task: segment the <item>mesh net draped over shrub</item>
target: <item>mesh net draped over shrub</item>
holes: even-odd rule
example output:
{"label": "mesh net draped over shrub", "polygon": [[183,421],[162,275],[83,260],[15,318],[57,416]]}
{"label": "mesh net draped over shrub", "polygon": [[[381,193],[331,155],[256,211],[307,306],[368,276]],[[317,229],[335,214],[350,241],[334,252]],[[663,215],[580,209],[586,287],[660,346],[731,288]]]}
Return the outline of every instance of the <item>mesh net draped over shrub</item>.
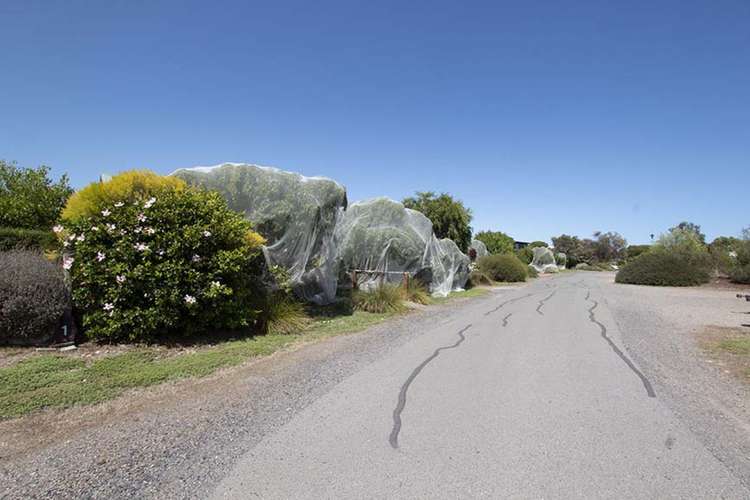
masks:
{"label": "mesh net draped over shrub", "polygon": [[337,286],[336,250],[333,246],[333,237],[336,224],[347,204],[346,192],[343,186],[332,180],[320,177],[309,177],[268,167],[246,164],[227,163],[211,167],[197,167],[178,170],[172,174],[195,186],[199,186],[219,192],[227,201],[229,208],[243,213],[257,231],[269,241],[264,252],[269,267],[278,266],[286,270],[295,293],[305,300],[320,304],[331,303],[335,298]]}
{"label": "mesh net draped over shrub", "polygon": [[446,295],[453,289],[462,288],[468,279],[469,258],[460,251],[453,241],[448,239],[438,240],[434,235],[430,220],[419,212],[405,208],[402,204],[386,198],[377,198],[352,204],[343,214],[335,230],[335,245],[338,250],[338,260],[341,271],[369,271],[358,273],[358,286],[366,289],[374,286],[381,280],[388,282],[401,282],[404,272],[426,283],[434,295]]}
{"label": "mesh net draped over shrub", "polygon": [[490,254],[485,243],[479,240],[473,239],[470,244],[470,248],[475,250],[477,259],[486,256]]}
{"label": "mesh net draped over shrub", "polygon": [[530,265],[535,268],[539,272],[557,272],[559,269],[555,262],[555,258],[553,253],[549,248],[543,247],[535,247],[533,250],[533,258]]}

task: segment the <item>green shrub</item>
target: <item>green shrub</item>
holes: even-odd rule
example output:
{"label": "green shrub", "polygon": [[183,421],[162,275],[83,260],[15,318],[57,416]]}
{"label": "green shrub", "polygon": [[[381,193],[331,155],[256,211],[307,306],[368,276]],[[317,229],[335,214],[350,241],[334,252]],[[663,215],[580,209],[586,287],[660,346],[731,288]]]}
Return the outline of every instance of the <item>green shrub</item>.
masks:
{"label": "green shrub", "polygon": [[68,200],[62,214],[63,221],[71,222],[97,215],[102,210],[120,202],[130,204],[138,200],[143,200],[152,197],[158,197],[163,193],[178,191],[186,188],[186,182],[176,177],[158,175],[147,170],[134,170],[121,173],[112,177],[109,181],[92,183],[72,195]]}
{"label": "green shrub", "polygon": [[487,249],[490,254],[504,254],[513,252],[514,242],[513,238],[500,231],[481,231],[475,235],[474,238],[482,242],[486,245]]}
{"label": "green shrub", "polygon": [[65,282],[63,271],[60,266],[49,261],[41,253],[34,251],[13,250],[8,252],[0,252],[0,344],[33,345],[48,343],[56,333],[56,329],[63,315],[69,310],[71,301],[70,294]]}
{"label": "green shrub", "polygon": [[369,290],[358,290],[354,291],[353,296],[354,305],[355,309],[375,313],[399,312],[404,310],[402,286],[390,284],[381,284]]}
{"label": "green shrub", "polygon": [[101,341],[136,341],[151,342],[167,336],[177,340],[210,331],[244,329],[254,324],[265,301],[265,295],[259,278],[263,260],[260,247],[264,240],[251,230],[250,225],[241,215],[228,209],[224,200],[216,193],[191,189],[176,188],[170,191],[161,189],[158,197],[136,197],[126,202],[115,202],[94,215],[66,225],[64,266],[71,271],[74,303],[83,314],[83,325],[91,338]]}
{"label": "green shrub", "polygon": [[701,264],[698,259],[688,257],[683,253],[659,250],[645,253],[624,265],[617,273],[615,281],[621,283],[661,286],[693,286],[708,282],[710,278],[708,268],[705,263]]}
{"label": "green shrub", "polygon": [[626,255],[626,259],[631,260],[650,250],[652,245],[629,245],[626,250],[625,255]]}
{"label": "green shrub", "polygon": [[469,278],[467,282],[467,288],[470,288],[478,286],[492,286],[494,283],[490,277],[485,273],[478,269],[474,269],[476,270],[471,271]]}
{"label": "green shrub", "polygon": [[515,255],[525,264],[530,264],[533,259],[533,248],[528,246],[522,248],[515,251]]}
{"label": "green shrub", "polygon": [[539,275],[539,271],[538,273],[537,269],[530,265],[528,265],[527,268],[527,272],[529,277],[533,278],[537,278]]}
{"label": "green shrub", "polygon": [[744,284],[750,284],[750,264],[743,265],[737,265],[730,271],[729,275],[732,282]]}
{"label": "green shrub", "polygon": [[514,255],[505,254],[503,255],[491,255],[480,258],[477,262],[478,269],[486,274],[492,279],[496,281],[509,282],[516,282],[525,281],[527,276],[527,266]]}
{"label": "green shrub", "polygon": [[410,279],[407,286],[402,288],[404,300],[420,304],[429,304],[431,300],[428,290],[422,282],[417,279]]}
{"label": "green shrub", "polygon": [[46,251],[50,252],[59,250],[59,243],[55,234],[51,231],[10,228],[0,227],[0,252],[16,249],[23,250],[29,250]]}

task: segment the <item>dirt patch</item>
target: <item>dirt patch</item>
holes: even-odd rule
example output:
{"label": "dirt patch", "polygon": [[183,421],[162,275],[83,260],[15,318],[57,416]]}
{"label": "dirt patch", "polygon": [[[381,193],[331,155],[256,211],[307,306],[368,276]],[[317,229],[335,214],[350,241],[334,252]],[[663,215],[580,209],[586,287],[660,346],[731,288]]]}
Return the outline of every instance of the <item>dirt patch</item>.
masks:
{"label": "dirt patch", "polygon": [[730,281],[728,277],[714,277],[710,282],[700,286],[700,288],[703,288],[719,290],[736,291],[739,293],[750,293],[750,284],[744,284],[734,283]]}
{"label": "dirt patch", "polygon": [[736,377],[750,384],[750,328],[744,327],[734,327],[708,326],[697,334],[698,343],[708,356],[707,362],[712,363],[719,369]]}

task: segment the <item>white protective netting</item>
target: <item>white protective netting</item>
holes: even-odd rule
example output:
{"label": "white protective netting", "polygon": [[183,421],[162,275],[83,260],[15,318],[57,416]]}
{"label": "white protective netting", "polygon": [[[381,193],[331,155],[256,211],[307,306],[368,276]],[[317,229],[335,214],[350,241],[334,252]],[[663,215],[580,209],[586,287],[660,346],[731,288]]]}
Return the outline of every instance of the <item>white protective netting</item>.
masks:
{"label": "white protective netting", "polygon": [[535,268],[538,272],[547,273],[551,272],[553,273],[559,271],[558,267],[555,262],[555,258],[553,253],[549,248],[543,247],[535,247],[533,250],[533,259],[530,265]]}
{"label": "white protective netting", "polygon": [[559,252],[555,254],[555,259],[557,267],[561,270],[565,270],[567,263],[567,258],[566,254],[562,252]]}
{"label": "white protective netting", "polygon": [[332,180],[320,177],[306,177],[299,174],[250,164],[227,163],[211,167],[197,167],[178,170],[172,174],[191,184],[217,191],[225,197],[230,208],[243,213],[257,231],[267,239],[268,243],[264,250],[269,267],[278,266],[287,272],[295,293],[303,299],[319,304],[331,303],[335,298],[337,287],[336,249],[333,244],[334,229],[347,204],[345,187]]}
{"label": "white protective netting", "polygon": [[402,282],[406,273],[428,285],[430,292],[436,295],[446,295],[453,289],[462,288],[467,281],[469,260],[451,240],[438,240],[434,235],[431,221],[419,212],[404,207],[401,203],[385,198],[377,198],[352,204],[344,213],[336,227],[335,238],[340,272],[349,274],[356,272],[358,287],[365,289],[375,286],[382,281],[396,283]]}
{"label": "white protective netting", "polygon": [[476,253],[476,259],[489,255],[489,252],[486,246],[481,240],[473,239],[470,245],[470,249],[474,249]]}

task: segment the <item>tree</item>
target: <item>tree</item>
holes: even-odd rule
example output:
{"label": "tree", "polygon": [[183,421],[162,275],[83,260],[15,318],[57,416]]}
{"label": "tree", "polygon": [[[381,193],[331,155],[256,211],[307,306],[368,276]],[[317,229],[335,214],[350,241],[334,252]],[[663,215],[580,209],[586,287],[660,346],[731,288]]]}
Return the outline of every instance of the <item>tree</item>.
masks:
{"label": "tree", "polygon": [[466,208],[460,200],[456,200],[446,192],[437,195],[433,192],[417,192],[415,197],[406,197],[402,202],[405,207],[419,211],[432,221],[434,233],[439,238],[449,238],[456,243],[462,252],[466,252],[470,245],[472,230],[470,224],[472,217],[470,209]]}
{"label": "tree", "polygon": [[555,251],[565,253],[569,257],[577,257],[581,249],[581,241],[577,236],[573,236],[562,234],[560,236],[551,238]]}
{"label": "tree", "polygon": [[593,243],[593,251],[595,259],[601,262],[606,262],[618,259],[624,255],[624,251],[627,246],[627,241],[618,232],[609,232],[603,233],[598,231],[593,234],[596,239]]}
{"label": "tree", "polygon": [[556,252],[561,252],[565,254],[567,258],[566,263],[568,267],[574,267],[581,261],[582,249],[582,241],[576,236],[561,234],[560,236],[551,238],[554,247]]}
{"label": "tree", "polygon": [[706,243],[705,239],[705,235],[701,231],[701,226],[697,224],[691,222],[683,221],[676,226],[668,230],[671,232],[676,229],[685,230],[694,233],[700,242],[705,245]]}
{"label": "tree", "polygon": [[485,243],[490,254],[505,254],[513,252],[514,244],[514,239],[501,231],[481,231],[474,236],[474,238]]}
{"label": "tree", "polygon": [[69,185],[67,175],[63,174],[55,184],[49,177],[49,167],[43,166],[35,168],[21,168],[14,163],[10,163],[0,160],[0,227],[6,227],[26,229],[49,230],[58,220],[66,201],[73,191]]}

